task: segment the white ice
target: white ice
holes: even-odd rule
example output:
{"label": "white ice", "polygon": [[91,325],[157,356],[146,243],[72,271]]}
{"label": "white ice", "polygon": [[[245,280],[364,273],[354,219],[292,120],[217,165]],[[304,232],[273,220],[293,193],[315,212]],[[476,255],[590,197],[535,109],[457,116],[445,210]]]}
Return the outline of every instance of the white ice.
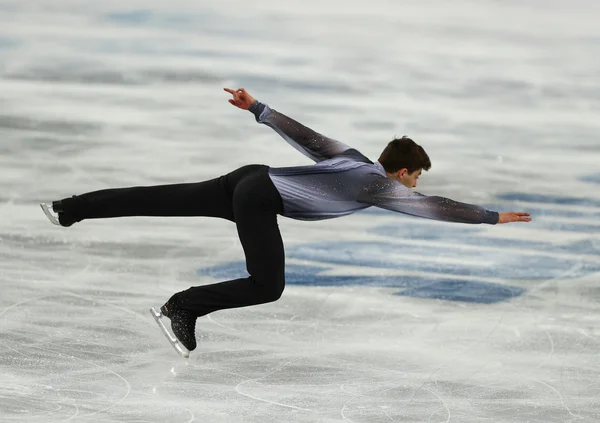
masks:
{"label": "white ice", "polygon": [[[0,422],[357,422],[600,422],[600,81],[600,3],[593,1],[345,1],[148,1],[3,0],[0,11]],[[139,218],[86,221],[67,229],[50,225],[37,203],[102,188],[205,180],[245,164],[294,165],[308,162],[270,130],[227,103],[223,86],[243,86],[261,100],[317,130],[354,146],[374,160],[393,135],[410,135],[427,149],[434,167],[419,180],[419,191],[504,210],[532,211],[532,224],[474,227],[419,220],[380,212],[315,223],[280,220],[292,274],[282,300],[268,305],[217,312],[198,320],[199,347],[187,361],[178,356],[157,328],[147,310],[189,286],[215,282],[244,258],[232,224],[203,218]],[[466,288],[489,286],[517,290],[523,293],[494,302]]]}

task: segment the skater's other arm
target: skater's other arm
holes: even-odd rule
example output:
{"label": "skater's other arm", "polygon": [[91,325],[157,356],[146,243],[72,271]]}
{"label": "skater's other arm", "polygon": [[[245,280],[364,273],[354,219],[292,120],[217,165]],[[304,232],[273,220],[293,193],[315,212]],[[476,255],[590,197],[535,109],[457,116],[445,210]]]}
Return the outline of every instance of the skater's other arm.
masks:
{"label": "skater's other arm", "polygon": [[436,196],[426,196],[414,191],[398,182],[389,178],[381,178],[364,187],[358,198],[359,202],[367,203],[377,207],[415,216],[442,221],[472,224],[494,224],[514,222],[527,222],[531,220],[528,213],[520,212],[504,212],[500,213],[487,210],[479,206],[458,202],[447,198]]}
{"label": "skater's other arm", "polygon": [[270,127],[274,130],[291,145],[299,151],[316,162],[318,162],[332,158],[350,149],[348,145],[333,139],[327,137],[305,126],[283,114],[278,112],[267,105],[257,101],[243,88],[236,90],[225,88],[224,90],[233,95],[233,99],[228,99],[231,104],[242,109],[251,111],[255,115],[257,122],[262,123]]}

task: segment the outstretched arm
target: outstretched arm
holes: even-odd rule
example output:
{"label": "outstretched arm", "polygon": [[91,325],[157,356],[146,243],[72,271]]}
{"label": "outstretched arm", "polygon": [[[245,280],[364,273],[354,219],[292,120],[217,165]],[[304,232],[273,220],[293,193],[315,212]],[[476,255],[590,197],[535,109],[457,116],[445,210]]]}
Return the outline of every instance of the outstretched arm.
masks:
{"label": "outstretched arm", "polygon": [[224,90],[233,95],[233,99],[228,100],[231,104],[242,109],[251,111],[255,116],[257,121],[266,125],[272,128],[290,144],[299,151],[316,162],[326,160],[342,153],[351,148],[343,143],[327,137],[272,109],[268,106],[257,101],[243,88],[236,90],[225,88]]}
{"label": "outstretched arm", "polygon": [[408,188],[393,179],[383,177],[366,186],[359,195],[358,201],[366,203],[382,208],[410,215],[442,221],[473,224],[479,224],[483,223],[492,224],[515,222],[527,222],[531,220],[528,213],[520,212],[499,212],[490,211],[478,206],[459,202],[447,198],[436,196],[425,196]]}

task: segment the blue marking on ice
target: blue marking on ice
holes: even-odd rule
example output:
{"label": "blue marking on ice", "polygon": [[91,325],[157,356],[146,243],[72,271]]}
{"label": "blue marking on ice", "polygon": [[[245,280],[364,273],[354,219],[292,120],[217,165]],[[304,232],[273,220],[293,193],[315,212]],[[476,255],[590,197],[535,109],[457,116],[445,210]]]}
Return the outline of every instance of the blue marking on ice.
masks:
{"label": "blue marking on ice", "polygon": [[0,37],[0,50],[6,50],[11,49],[18,46],[20,42],[12,38],[1,36]]}
{"label": "blue marking on ice", "polygon": [[207,29],[214,19],[214,15],[208,12],[194,14],[164,13],[159,14],[149,10],[130,10],[132,11],[118,12],[105,14],[104,18],[110,21],[130,27],[144,25],[148,26],[170,28],[174,27],[185,28],[189,28],[198,25],[202,25]]}
{"label": "blue marking on ice", "polygon": [[600,184],[600,173],[596,173],[596,174],[587,175],[581,178],[581,181],[586,182]]}
{"label": "blue marking on ice", "polygon": [[110,20],[115,22],[129,25],[146,23],[153,17],[153,13],[151,11],[143,10],[131,10],[133,11],[122,12],[118,12],[106,14],[105,17]]}
{"label": "blue marking on ice", "polygon": [[[508,300],[522,294],[526,291],[519,287],[476,281],[466,281],[449,278],[439,278],[420,276],[369,276],[347,275],[325,275],[319,274],[333,266],[326,266],[321,267],[315,266],[290,264],[286,266],[286,284],[293,285],[316,286],[366,286],[390,288],[403,288],[394,295],[424,298],[490,304]],[[234,261],[206,268],[197,269],[197,274],[203,276],[209,276],[219,280],[247,277],[244,261]]]}
{"label": "blue marking on ice", "polygon": [[407,289],[396,294],[396,295],[430,299],[434,299],[490,304],[508,300],[519,296],[526,291],[518,287],[482,282],[477,282],[458,280],[441,279],[429,284],[414,288]]}
{"label": "blue marking on ice", "polygon": [[[296,246],[288,249],[290,257],[322,263],[379,268],[441,273],[446,275],[488,277],[517,280],[543,280],[570,277],[581,277],[600,270],[600,263],[579,261],[577,257],[569,258],[541,255],[522,255],[518,249],[494,251],[471,249],[462,251],[459,240],[455,246],[417,245],[406,245],[381,242],[326,242]],[[402,257],[405,253],[417,257],[427,258],[429,260],[406,259]],[[436,258],[456,260],[452,262],[444,261],[435,261]],[[464,262],[466,258],[471,262]],[[475,260],[479,265],[474,265]]]}

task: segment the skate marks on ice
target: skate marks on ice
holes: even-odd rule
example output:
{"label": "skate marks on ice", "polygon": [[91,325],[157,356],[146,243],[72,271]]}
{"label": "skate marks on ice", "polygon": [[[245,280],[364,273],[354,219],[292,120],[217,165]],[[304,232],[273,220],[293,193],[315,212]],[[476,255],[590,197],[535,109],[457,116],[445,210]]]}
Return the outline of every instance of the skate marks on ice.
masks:
{"label": "skate marks on ice", "polygon": [[308,411],[312,411],[311,409],[290,405],[260,397],[247,393],[243,392],[242,388],[244,385],[253,383],[255,384],[259,382],[260,380],[265,379],[281,371],[295,362],[300,360],[300,357],[285,363],[281,366],[265,374],[255,378],[249,379],[244,380],[237,384],[234,390],[241,395],[251,399],[267,403],[268,404],[291,409],[295,410]]}
{"label": "skate marks on ice", "polygon": [[[203,351],[193,362],[205,367],[255,375],[252,381],[244,382],[242,392],[259,400],[313,410],[323,417],[333,418],[330,412],[335,409],[350,421],[385,421],[390,416],[395,420],[427,421],[427,416],[436,416],[432,421],[445,421],[449,416],[471,416],[464,421],[498,417],[515,418],[524,415],[546,417],[548,421],[566,421],[573,415],[590,415],[600,412],[592,397],[598,389],[594,382],[599,370],[595,351],[598,346],[597,333],[592,334],[593,339],[577,332],[579,322],[555,321],[551,312],[505,303],[487,312],[484,306],[464,308],[410,303],[404,300],[399,308],[392,297],[358,300],[357,293],[341,288],[345,294],[317,287],[311,297],[293,289],[275,310],[221,313],[198,323],[205,340]],[[318,302],[327,299],[326,316],[314,317]],[[563,380],[559,386],[547,376],[563,371]],[[244,347],[238,351],[209,350],[238,344]],[[224,327],[237,329],[239,342],[235,342],[235,334],[221,332]],[[303,359],[287,365],[292,351]],[[218,328],[210,324],[212,320],[218,321]],[[269,367],[279,370],[271,375]],[[246,331],[254,326],[251,337]],[[591,374],[581,373],[586,367]],[[451,314],[441,313],[446,308]]]}
{"label": "skate marks on ice", "polygon": [[156,386],[168,385],[174,376],[172,363],[156,364],[156,352],[160,350],[160,342],[148,344],[148,340],[156,337],[157,332],[146,313],[138,313],[98,298],[91,299],[81,295],[69,293],[32,298],[5,308],[0,314],[0,326],[3,336],[0,359],[0,420],[37,422],[62,421],[106,422],[113,421],[156,421],[157,415],[160,420],[194,421],[194,413],[183,404],[171,404],[169,398],[154,407],[149,399],[161,397],[156,392]]}
{"label": "skate marks on ice", "polygon": [[[96,292],[93,298],[76,294],[37,296],[6,307],[0,314],[0,326],[13,350],[4,347],[0,363],[3,376],[11,379],[1,385],[14,387],[7,398],[17,398],[18,409],[0,407],[6,421],[18,421],[27,415],[29,421],[62,421],[73,416],[80,421],[188,421],[202,419],[215,422],[320,421],[384,422],[389,421],[452,421],[462,416],[464,421],[518,419],[525,414],[546,421],[568,421],[574,415],[590,416],[600,411],[592,402],[596,396],[598,332],[594,329],[593,316],[579,313],[585,306],[577,295],[560,295],[566,309],[577,307],[572,315],[547,307],[548,296],[489,304],[423,300],[379,294],[376,288],[357,286],[290,287],[278,303],[245,310],[229,310],[198,320],[198,333],[202,338],[202,347],[184,364],[167,345],[152,324],[145,305],[156,299],[140,285],[136,297]],[[78,277],[83,284],[92,274]],[[559,385],[553,377],[563,377]]]}
{"label": "skate marks on ice", "polygon": [[[92,421],[92,416],[106,413],[127,399],[131,391],[131,386],[127,378],[118,370],[119,354],[118,343],[110,347],[94,333],[100,329],[103,337],[109,334],[105,327],[86,327],[86,320],[101,310],[90,313],[90,308],[99,303],[78,295],[67,294],[43,296],[16,303],[4,309],[0,314],[3,318],[3,341],[0,366],[5,368],[5,376],[10,377],[10,382],[0,389],[4,392],[0,415],[19,415],[28,421],[47,421],[81,419]],[[56,309],[68,309],[71,317],[78,321],[74,328],[56,314]],[[74,309],[85,309],[88,313],[80,313]],[[122,340],[117,327],[114,334]],[[98,326],[102,322],[96,317]]]}

